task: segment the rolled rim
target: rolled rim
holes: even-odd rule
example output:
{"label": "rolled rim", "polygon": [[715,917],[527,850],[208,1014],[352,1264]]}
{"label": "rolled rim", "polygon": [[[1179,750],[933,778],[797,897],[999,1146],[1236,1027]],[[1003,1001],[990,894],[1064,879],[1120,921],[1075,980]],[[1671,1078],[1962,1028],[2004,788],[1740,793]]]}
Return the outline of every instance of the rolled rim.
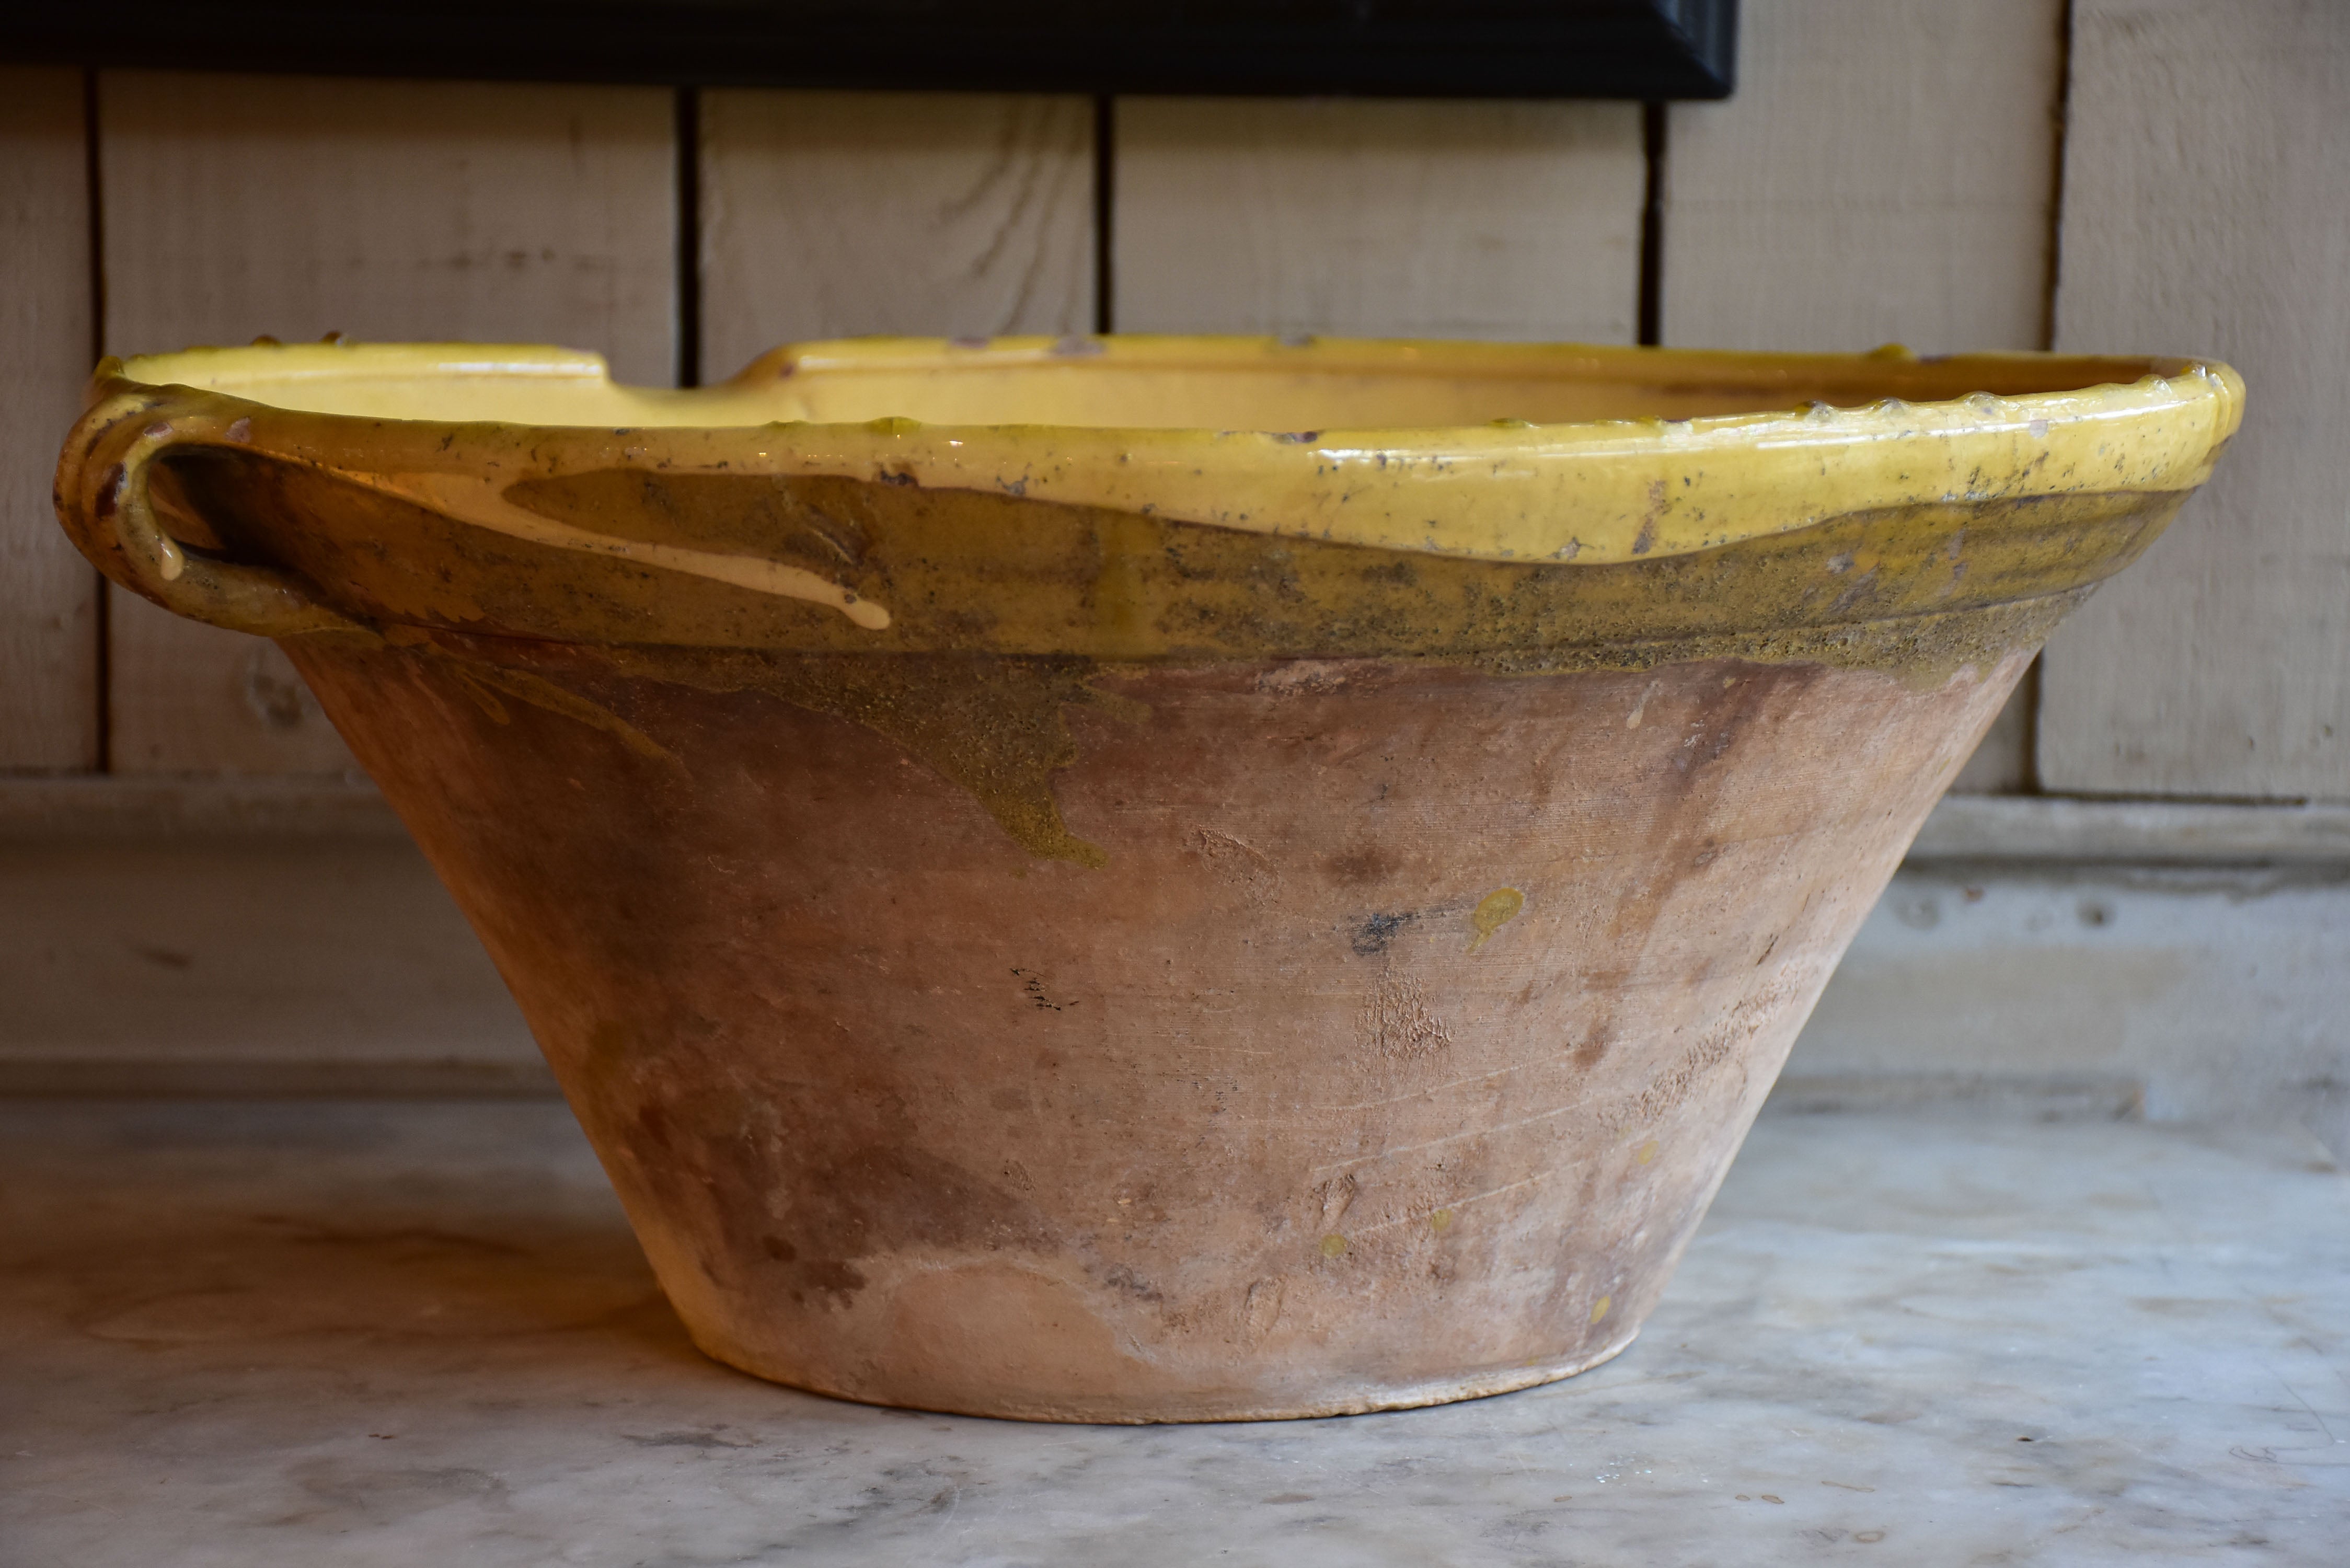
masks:
{"label": "rolled rim", "polygon": [[[1494,561],[1609,564],[1692,553],[1880,507],[2118,492],[2184,492],[2200,483],[2242,417],[2242,379],[2216,360],[2014,353],[1920,358],[1898,348],[1831,356],[1542,345],[1315,338],[1108,337],[876,338],[797,344],[772,351],[722,385],[681,392],[613,383],[599,355],[531,346],[340,343],[195,349],[101,365],[92,401],[137,397],[161,416],[227,425],[255,406],[289,411],[322,449],[382,441],[390,424],[462,432],[438,462],[403,441],[405,472],[465,472],[492,431],[608,436],[591,461],[608,462],[610,437],[665,467],[840,477],[994,493],[1239,530]],[[959,389],[972,399],[1045,378],[1087,390],[1189,377],[1285,378],[1298,385],[1449,380],[1505,388],[1579,386],[1644,397],[1661,411],[1627,418],[1339,426],[1311,430],[837,416],[921,399],[905,388]],[[567,416],[497,418],[501,393]],[[1759,406],[1668,416],[1727,402]]]}

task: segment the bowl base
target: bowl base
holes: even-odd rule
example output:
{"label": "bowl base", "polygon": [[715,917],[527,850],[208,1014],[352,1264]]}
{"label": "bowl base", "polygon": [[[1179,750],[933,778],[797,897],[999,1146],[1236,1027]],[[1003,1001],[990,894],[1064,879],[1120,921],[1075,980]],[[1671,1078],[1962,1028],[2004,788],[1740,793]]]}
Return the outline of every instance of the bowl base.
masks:
{"label": "bowl base", "polygon": [[1218,1391],[1191,1396],[1155,1396],[1138,1398],[1124,1407],[1046,1399],[1031,1403],[1011,1399],[982,1406],[906,1398],[882,1398],[823,1385],[804,1376],[785,1376],[762,1370],[750,1357],[713,1346],[688,1330],[698,1349],[713,1360],[766,1381],[833,1398],[883,1407],[1014,1420],[1072,1424],[1137,1425],[1307,1419],[1416,1408],[1488,1397],[1566,1379],[1611,1361],[1635,1343],[1640,1330],[1637,1327],[1595,1354],[1456,1377],[1398,1385],[1359,1385],[1354,1392],[1312,1399],[1250,1398],[1243,1390]]}

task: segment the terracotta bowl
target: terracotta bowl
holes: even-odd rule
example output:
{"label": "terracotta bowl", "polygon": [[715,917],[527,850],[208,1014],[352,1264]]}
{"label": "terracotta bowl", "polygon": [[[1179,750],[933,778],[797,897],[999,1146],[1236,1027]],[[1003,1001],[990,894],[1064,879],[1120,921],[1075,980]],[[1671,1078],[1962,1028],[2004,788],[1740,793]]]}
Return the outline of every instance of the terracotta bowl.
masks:
{"label": "terracotta bowl", "polygon": [[65,525],[109,576],[187,617],[277,639],[438,868],[509,981],[698,1345],[759,1376],[862,1401],[1040,1419],[1145,1421],[1295,1417],[1451,1401],[1571,1376],[1622,1351],[1650,1311],[1830,971],[1921,823],[2054,624],[2161,531],[2239,421],[2241,384],[2224,366],[2157,359],[1760,356],[1494,345],[1094,338],[834,343],[778,350],[723,388],[680,393],[613,386],[593,355],[470,346],[270,346],[107,362],[58,474]]}

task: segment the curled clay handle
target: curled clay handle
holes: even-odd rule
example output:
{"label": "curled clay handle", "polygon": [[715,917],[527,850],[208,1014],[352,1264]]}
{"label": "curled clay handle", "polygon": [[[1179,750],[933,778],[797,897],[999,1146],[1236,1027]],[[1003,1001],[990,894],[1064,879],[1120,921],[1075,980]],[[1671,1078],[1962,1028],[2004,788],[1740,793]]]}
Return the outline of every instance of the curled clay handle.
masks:
{"label": "curled clay handle", "polygon": [[224,425],[213,411],[174,407],[168,395],[125,393],[103,399],[75,426],[61,456],[54,494],[58,518],[83,554],[110,579],[182,616],[229,628],[274,638],[329,630],[364,630],[356,623],[317,602],[300,578],[273,567],[229,562],[182,545],[157,524],[150,495],[151,470],[157,458],[174,447],[194,445],[234,447],[242,443],[234,421]]}

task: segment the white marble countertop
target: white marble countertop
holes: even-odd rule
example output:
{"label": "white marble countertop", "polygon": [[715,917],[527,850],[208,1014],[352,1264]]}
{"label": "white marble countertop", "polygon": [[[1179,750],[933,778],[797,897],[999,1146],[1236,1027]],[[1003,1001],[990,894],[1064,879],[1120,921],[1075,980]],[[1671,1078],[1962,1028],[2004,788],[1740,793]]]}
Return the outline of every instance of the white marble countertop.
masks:
{"label": "white marble countertop", "polygon": [[1032,1426],[864,1408],[766,1386],[699,1358],[661,1302],[567,1112],[553,1103],[136,1104],[0,1101],[0,1563],[44,1567],[776,1563],[1238,1565],[1895,1563],[2350,1563],[2350,1186],[2312,1140],[1981,1115],[1766,1115],[1644,1339],[1611,1365],[1562,1385],[1451,1407],[1309,1422],[1131,1428]]}

